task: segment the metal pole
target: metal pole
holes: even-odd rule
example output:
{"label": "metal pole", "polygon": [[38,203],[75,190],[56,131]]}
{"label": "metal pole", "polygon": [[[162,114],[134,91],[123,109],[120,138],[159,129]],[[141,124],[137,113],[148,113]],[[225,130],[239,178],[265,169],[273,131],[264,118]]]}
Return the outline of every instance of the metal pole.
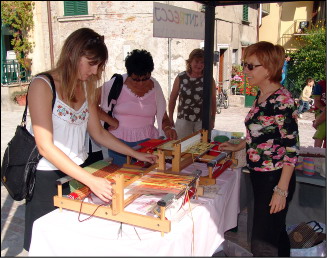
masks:
{"label": "metal pole", "polygon": [[54,59],[53,42],[53,36],[52,27],[51,10],[50,1],[47,1],[47,5],[48,21],[49,37],[50,56],[51,64],[51,69],[53,69],[54,65]]}
{"label": "metal pole", "polygon": [[205,34],[204,57],[204,61],[205,65],[204,70],[204,78],[203,101],[203,105],[202,124],[202,128],[208,130],[208,138],[211,139],[211,131],[209,130],[210,126],[211,116],[211,99],[212,87],[213,61],[214,41],[214,37],[215,15],[215,6],[206,5],[205,12]]}
{"label": "metal pole", "polygon": [[168,99],[169,101],[171,90],[171,44],[172,38],[168,38]]}
{"label": "metal pole", "polygon": [[[168,38],[168,102],[169,102],[171,90],[171,42],[172,38]],[[169,1],[167,1],[167,5],[169,5]]]}

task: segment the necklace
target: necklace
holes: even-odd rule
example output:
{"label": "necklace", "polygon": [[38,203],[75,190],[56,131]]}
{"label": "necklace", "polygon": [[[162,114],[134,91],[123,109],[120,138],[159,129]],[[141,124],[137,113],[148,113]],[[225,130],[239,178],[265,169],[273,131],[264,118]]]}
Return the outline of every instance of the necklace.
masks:
{"label": "necklace", "polygon": [[281,88],[279,87],[277,88],[276,88],[272,90],[268,91],[264,93],[263,94],[263,90],[262,92],[261,90],[260,97],[263,97],[270,94],[275,92],[279,89]]}
{"label": "necklace", "polygon": [[258,102],[260,103],[264,102],[270,95],[271,94],[278,90],[279,89],[276,89],[269,91],[265,93],[261,92],[260,93],[260,97],[259,95]]}
{"label": "necklace", "polygon": [[273,91],[269,91],[265,93],[260,94],[260,97],[263,97],[274,92],[275,92],[275,90]]}

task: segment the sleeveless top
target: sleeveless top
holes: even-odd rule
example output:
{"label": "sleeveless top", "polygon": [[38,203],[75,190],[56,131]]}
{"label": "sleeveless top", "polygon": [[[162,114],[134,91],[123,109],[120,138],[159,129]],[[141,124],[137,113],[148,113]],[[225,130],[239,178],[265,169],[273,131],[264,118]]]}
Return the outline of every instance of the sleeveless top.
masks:
{"label": "sleeveless top", "polygon": [[202,121],[202,114],[203,92],[203,77],[197,78],[192,78],[184,71],[178,75],[179,77],[179,100],[177,118],[182,119],[193,122]]}
{"label": "sleeveless top", "polygon": [[[57,97],[56,98],[54,106],[52,113],[53,131],[53,136],[54,144],[70,158],[74,162],[78,165],[82,164],[88,156],[84,145],[87,126],[89,115],[88,104],[87,99],[82,105],[79,110],[75,110],[69,106]],[[37,166],[37,170],[58,170],[55,166],[46,159],[42,158],[39,162]],[[42,77],[36,77],[33,79],[42,79],[47,82],[52,91],[51,85],[47,80]],[[30,127],[30,133],[34,136],[32,125]],[[84,89],[86,93],[86,90],[84,85]]]}
{"label": "sleeveless top", "polygon": [[113,115],[119,122],[119,127],[115,130],[109,131],[118,138],[128,142],[134,142],[142,140],[149,138],[151,139],[158,138],[159,134],[158,129],[154,125],[155,120],[155,116],[157,112],[156,101],[157,103],[155,89],[153,88],[142,97],[136,95],[124,84],[116,105],[113,111]]}

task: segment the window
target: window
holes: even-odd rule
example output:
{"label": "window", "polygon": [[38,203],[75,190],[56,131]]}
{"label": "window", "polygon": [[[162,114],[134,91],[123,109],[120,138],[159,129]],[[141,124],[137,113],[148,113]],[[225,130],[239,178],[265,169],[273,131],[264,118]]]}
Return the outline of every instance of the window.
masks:
{"label": "window", "polygon": [[232,64],[237,64],[238,62],[238,49],[233,49],[232,54]]}
{"label": "window", "polygon": [[249,22],[248,21],[248,5],[246,4],[244,5],[243,6],[243,21]]}
{"label": "window", "polygon": [[84,15],[88,15],[88,8],[87,1],[64,1],[64,15],[67,16]]}

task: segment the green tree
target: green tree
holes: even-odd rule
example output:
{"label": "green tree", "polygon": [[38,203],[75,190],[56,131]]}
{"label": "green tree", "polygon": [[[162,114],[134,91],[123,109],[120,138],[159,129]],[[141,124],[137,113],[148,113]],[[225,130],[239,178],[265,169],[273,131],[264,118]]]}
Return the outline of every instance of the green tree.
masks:
{"label": "green tree", "polygon": [[33,50],[34,43],[29,41],[28,33],[32,30],[34,26],[33,17],[33,10],[35,3],[32,1],[1,1],[1,19],[3,24],[8,25],[9,29],[13,36],[11,43],[17,59],[24,69],[30,70],[30,63],[27,58],[28,54]]}
{"label": "green tree", "polygon": [[293,94],[294,97],[298,97],[300,94],[305,84],[306,79],[310,77],[317,81],[325,79],[326,75],[325,67],[326,59],[326,40],[325,25],[321,26],[317,25],[312,30],[307,31],[307,35],[304,35],[298,38],[298,42],[302,47],[295,52],[290,54],[291,58],[288,71],[287,79],[288,87]]}

